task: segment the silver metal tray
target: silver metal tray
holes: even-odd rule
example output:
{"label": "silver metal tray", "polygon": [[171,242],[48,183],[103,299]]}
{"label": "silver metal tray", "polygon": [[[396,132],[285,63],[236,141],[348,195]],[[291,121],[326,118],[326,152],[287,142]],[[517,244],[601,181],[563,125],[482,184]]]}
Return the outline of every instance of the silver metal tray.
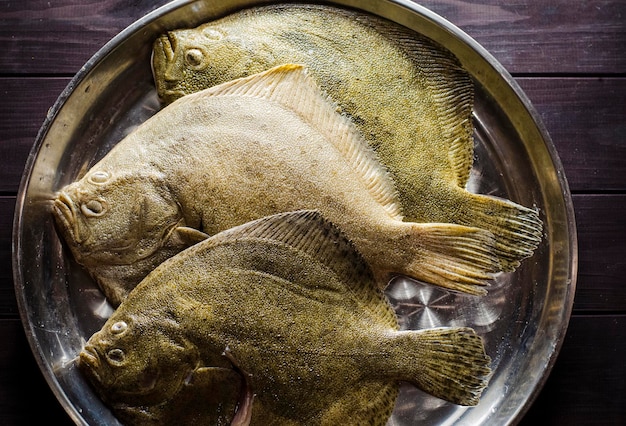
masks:
{"label": "silver metal tray", "polygon": [[[551,142],[532,105],[505,69],[485,50],[456,27],[428,10],[406,0],[336,0],[329,4],[349,6],[382,16],[430,37],[456,54],[476,81],[476,162],[469,185],[471,191],[502,196],[539,209],[544,225],[544,240],[532,258],[526,260],[516,272],[499,275],[486,297],[461,296],[403,279],[394,280],[387,291],[405,328],[424,328],[446,325],[472,326],[484,337],[494,373],[478,407],[456,407],[405,384],[389,425],[437,424],[513,424],[519,421],[546,380],[562,343],[573,304],[577,263],[576,232],[571,199],[562,166]],[[182,0],[169,3],[134,23],[96,53],[72,80],[48,114],[30,154],[18,194],[13,233],[14,280],[21,316],[31,348],[48,383],[71,418],[78,424],[101,425],[119,424],[90,388],[72,362],[86,340],[98,329],[112,311],[97,288],[61,245],[47,207],[54,191],[76,179],[139,123],[154,114],[159,108],[150,70],[151,45],[156,36],[169,29],[194,26],[243,7],[265,3],[251,0],[229,0],[201,1]]]}

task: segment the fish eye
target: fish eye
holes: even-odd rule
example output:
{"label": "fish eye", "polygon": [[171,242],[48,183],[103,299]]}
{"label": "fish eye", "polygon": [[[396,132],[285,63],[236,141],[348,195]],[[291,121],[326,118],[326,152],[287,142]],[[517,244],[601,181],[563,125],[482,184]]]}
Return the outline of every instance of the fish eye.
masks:
{"label": "fish eye", "polygon": [[104,171],[97,171],[90,175],[88,179],[91,183],[96,184],[102,184],[106,183],[109,179],[110,177],[109,173],[108,173]]}
{"label": "fish eye", "polygon": [[84,215],[88,217],[96,217],[102,215],[105,211],[104,205],[101,201],[97,200],[91,200],[81,205],[81,210]]}
{"label": "fish eye", "polygon": [[205,57],[204,53],[199,49],[190,49],[185,52],[185,62],[192,68],[197,69],[203,66]]}
{"label": "fish eye", "polygon": [[202,33],[205,38],[215,41],[217,41],[223,38],[223,34],[219,31],[212,28],[207,28],[203,30],[202,29]]}
{"label": "fish eye", "polygon": [[111,332],[114,334],[121,334],[126,331],[128,327],[126,322],[122,321],[118,321],[111,326]]}
{"label": "fish eye", "polygon": [[123,363],[125,359],[125,354],[122,349],[116,348],[115,348],[110,350],[107,354],[107,358],[111,363],[115,365],[119,365]]}

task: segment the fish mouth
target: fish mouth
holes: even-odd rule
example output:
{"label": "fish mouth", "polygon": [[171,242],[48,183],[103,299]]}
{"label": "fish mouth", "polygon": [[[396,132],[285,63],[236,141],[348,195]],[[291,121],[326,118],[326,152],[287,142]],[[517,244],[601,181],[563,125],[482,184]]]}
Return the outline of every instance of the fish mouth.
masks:
{"label": "fish mouth", "polygon": [[168,62],[172,62],[174,60],[176,47],[176,39],[175,35],[171,32],[167,32],[167,33],[159,37],[159,42],[161,43],[161,47],[166,58]]}
{"label": "fish mouth", "polygon": [[185,96],[186,94],[183,90],[177,89],[164,89],[162,93],[167,96],[179,98]]}
{"label": "fish mouth", "polygon": [[79,243],[83,242],[79,235],[74,204],[70,196],[63,192],[59,192],[53,202],[53,206],[52,207],[57,221],[75,242]]}
{"label": "fish mouth", "polygon": [[[163,102],[170,103],[179,98],[187,94],[183,88],[179,84],[180,79],[172,75],[169,69],[175,61],[175,53],[177,45],[176,37],[173,32],[168,32],[157,39],[153,50],[151,63],[152,65],[152,72],[155,83],[156,82],[159,95]],[[158,63],[154,59],[155,54],[162,54],[165,59],[165,63],[158,67],[154,66]]]}
{"label": "fish mouth", "polygon": [[78,359],[78,366],[81,368],[86,369],[86,371],[98,381],[101,381],[101,378],[97,371],[97,368],[100,364],[100,356],[95,347],[87,343],[83,348],[80,353]]}

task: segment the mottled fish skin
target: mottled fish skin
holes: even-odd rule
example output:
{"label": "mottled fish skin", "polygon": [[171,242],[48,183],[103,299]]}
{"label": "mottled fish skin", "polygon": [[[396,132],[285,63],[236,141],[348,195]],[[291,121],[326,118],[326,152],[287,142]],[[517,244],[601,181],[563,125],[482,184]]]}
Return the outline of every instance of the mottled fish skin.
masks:
{"label": "mottled fish skin", "polygon": [[[451,328],[415,331],[398,331],[397,317],[375,282],[373,272],[354,247],[337,228],[315,211],[296,211],[269,216],[222,232],[170,258],[151,273],[134,289],[99,331],[90,338],[78,364],[105,400],[120,404],[127,399],[126,407],[140,404],[150,413],[152,401],[128,392],[143,382],[167,395],[174,393],[183,376],[190,382],[201,380],[205,370],[216,369],[237,371],[246,378],[245,392],[255,396],[248,399],[250,412],[232,414],[250,418],[251,425],[345,425],[385,425],[395,405],[399,381],[407,381],[436,396],[458,404],[476,405],[488,379],[490,358],[485,354],[481,338],[468,328]],[[193,415],[194,407],[187,403],[185,417]],[[101,354],[101,361],[94,362],[93,353]],[[175,403],[168,404],[168,410],[175,412]],[[208,387],[205,392],[219,392]]]}
{"label": "mottled fish skin", "polygon": [[459,225],[403,222],[392,181],[351,121],[336,112],[336,106],[325,98],[301,65],[285,65],[246,78],[229,82],[182,98],[156,114],[118,144],[80,180],[59,191],[54,210],[60,230],[75,256],[95,277],[112,303],[117,305],[137,282],[166,257],[218,232],[271,214],[302,209],[317,209],[343,229],[373,268],[382,288],[393,274],[401,274],[452,289],[481,294],[499,265],[494,253],[493,238],[489,232]]}
{"label": "mottled fish skin", "polygon": [[502,270],[513,271],[524,258],[531,256],[541,240],[542,224],[536,211],[504,199],[470,193],[465,190],[473,160],[473,130],[472,115],[474,90],[472,80],[453,55],[427,38],[398,25],[370,15],[329,6],[288,4],[247,9],[195,28],[170,31],[155,41],[153,55],[153,69],[157,91],[165,104],[185,95],[233,79],[253,74],[284,63],[300,63],[310,68],[319,85],[336,101],[343,112],[350,116],[377,152],[396,183],[405,220],[416,222],[456,223],[487,229],[495,235]]}
{"label": "mottled fish skin", "polygon": [[121,166],[95,168],[80,180],[65,187],[58,193],[54,203],[53,211],[59,230],[77,262],[86,267],[98,283],[109,301],[117,305],[130,290],[153,269],[166,259],[195,243],[204,239],[207,235],[195,229],[186,227],[182,209],[167,185],[162,174],[155,167],[142,169]]}
{"label": "mottled fish skin", "polygon": [[[240,396],[244,388],[244,381],[240,373],[220,357],[201,359],[198,351],[184,336],[175,320],[168,315],[160,317],[149,313],[141,312],[123,319],[110,321],[86,343],[78,357],[78,366],[102,399],[122,422],[129,425],[196,424],[230,425],[235,415]],[[215,363],[206,366],[203,361]]]}

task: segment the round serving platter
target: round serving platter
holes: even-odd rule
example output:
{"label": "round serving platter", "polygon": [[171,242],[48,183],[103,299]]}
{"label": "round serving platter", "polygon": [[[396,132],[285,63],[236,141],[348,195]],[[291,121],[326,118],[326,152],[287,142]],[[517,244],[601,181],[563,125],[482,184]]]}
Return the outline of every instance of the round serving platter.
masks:
{"label": "round serving platter", "polygon": [[[474,119],[476,147],[475,162],[468,188],[474,192],[501,196],[538,210],[544,223],[543,241],[534,254],[513,273],[500,274],[490,287],[488,296],[476,297],[456,294],[401,278],[392,281],[386,292],[397,312],[403,329],[419,329],[442,326],[472,326],[484,339],[487,352],[492,358],[493,375],[477,407],[460,407],[428,395],[407,384],[403,386],[389,425],[439,424],[517,424],[546,380],[561,346],[573,304],[577,263],[577,243],[572,203],[564,172],[553,145],[532,105],[506,70],[481,46],[449,22],[421,6],[405,0],[338,0],[320,3],[353,8],[379,15],[433,39],[454,53],[473,77],[476,88]],[[74,261],[57,236],[48,205],[56,190],[80,177],[116,143],[160,108],[151,74],[150,61],[152,41],[166,30],[193,27],[242,8],[275,2],[242,0],[186,1],[170,2],[129,26],[94,55],[68,85],[48,114],[28,159],[18,195],[13,232],[13,262],[15,287],[21,316],[31,348],[48,383],[65,410],[77,424],[100,425],[120,424],[77,371],[74,361],[84,342],[99,329],[112,310],[92,280]]]}

